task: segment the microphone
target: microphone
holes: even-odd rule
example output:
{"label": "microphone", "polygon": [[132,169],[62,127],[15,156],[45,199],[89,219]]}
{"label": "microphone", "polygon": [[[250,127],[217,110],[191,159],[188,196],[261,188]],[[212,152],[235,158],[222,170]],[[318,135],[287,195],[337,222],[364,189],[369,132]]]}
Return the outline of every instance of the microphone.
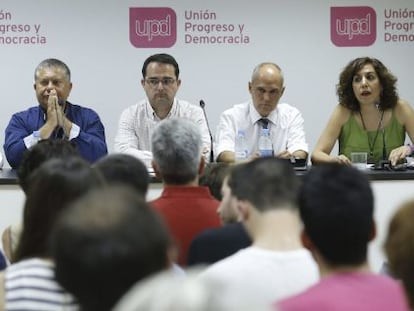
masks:
{"label": "microphone", "polygon": [[210,162],[213,163],[214,161],[213,143],[213,138],[211,130],[209,124],[207,116],[205,109],[205,102],[202,100],[200,100],[199,103],[200,107],[202,108],[203,112],[206,122],[210,138]]}

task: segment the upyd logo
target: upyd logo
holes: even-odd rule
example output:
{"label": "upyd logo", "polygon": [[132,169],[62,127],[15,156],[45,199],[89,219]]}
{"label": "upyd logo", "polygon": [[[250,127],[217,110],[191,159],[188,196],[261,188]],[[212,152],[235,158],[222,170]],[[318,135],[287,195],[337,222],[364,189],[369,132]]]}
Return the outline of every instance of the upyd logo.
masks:
{"label": "upyd logo", "polygon": [[175,44],[177,35],[177,20],[175,11],[170,8],[165,7],[147,8],[131,8],[129,9],[130,23],[130,41],[132,45],[138,48],[167,48],[172,46]]}
{"label": "upyd logo", "polygon": [[373,8],[365,6],[358,7],[331,7],[331,40],[335,45],[340,47],[361,46],[368,46],[373,44],[376,39],[376,13]]}

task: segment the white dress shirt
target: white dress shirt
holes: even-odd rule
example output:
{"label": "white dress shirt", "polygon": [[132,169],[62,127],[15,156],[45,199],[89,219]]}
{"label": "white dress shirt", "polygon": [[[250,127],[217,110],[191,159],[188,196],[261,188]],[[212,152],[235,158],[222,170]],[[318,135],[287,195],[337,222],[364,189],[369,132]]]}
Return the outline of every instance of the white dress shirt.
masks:
{"label": "white dress shirt", "polygon": [[[258,150],[258,140],[262,126],[258,120],[262,118],[255,108],[252,102],[251,101],[236,105],[231,108],[226,110],[221,114],[216,133],[216,145],[215,156],[217,157],[224,151],[235,152],[235,138],[239,130],[243,130],[245,133],[249,156]],[[267,118],[270,121],[268,125],[275,155],[286,150],[292,153],[296,151],[301,150],[308,152],[308,145],[305,138],[304,123],[303,117],[298,109],[285,103],[278,103],[276,107]]]}
{"label": "white dress shirt", "polygon": [[[115,139],[115,144],[114,148],[115,152],[125,153],[136,157],[143,161],[147,167],[151,166],[152,155],[151,148],[151,136],[156,126],[161,120],[155,113],[148,100],[143,100],[138,103],[125,109],[122,113],[119,122],[118,130]],[[186,101],[180,100],[175,98],[171,109],[166,119],[173,117],[182,117],[187,118],[198,124],[199,124],[203,143],[203,155],[207,161],[210,153],[210,138],[204,114],[201,108]]]}

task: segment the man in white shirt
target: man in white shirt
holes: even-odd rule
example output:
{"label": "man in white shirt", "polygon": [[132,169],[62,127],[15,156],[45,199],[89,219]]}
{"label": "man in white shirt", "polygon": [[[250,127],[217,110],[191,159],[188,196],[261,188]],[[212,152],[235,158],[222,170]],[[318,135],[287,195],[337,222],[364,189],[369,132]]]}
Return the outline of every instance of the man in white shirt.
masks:
{"label": "man in white shirt", "polygon": [[258,157],[258,139],[262,128],[265,127],[269,129],[273,147],[274,155],[279,158],[283,158],[287,159],[292,157],[304,159],[308,156],[308,145],[305,138],[304,123],[303,117],[298,109],[285,103],[278,103],[285,89],[283,76],[280,67],[273,63],[261,63],[254,69],[251,80],[248,85],[251,96],[251,101],[236,105],[222,113],[216,133],[216,149],[217,161],[226,162],[235,162],[235,140],[239,130],[244,130],[248,151],[248,157],[253,158]]}
{"label": "man in white shirt", "polygon": [[161,120],[173,117],[182,117],[190,119],[199,125],[202,134],[203,146],[203,155],[207,160],[210,153],[211,140],[203,111],[200,107],[175,97],[181,83],[179,76],[179,67],[177,62],[171,55],[165,54],[156,54],[147,58],[144,63],[142,69],[142,77],[141,84],[147,96],[147,98],[128,108],[123,111],[120,118],[117,134],[115,138],[115,151],[132,155],[143,161],[147,167],[151,166],[152,155],[151,146],[151,136],[155,127]]}
{"label": "man in white shirt", "polygon": [[319,277],[318,268],[309,251],[301,245],[300,234],[302,229],[297,202],[298,188],[300,183],[290,164],[285,161],[269,157],[255,160],[235,166],[230,173],[228,184],[231,191],[222,195],[232,197],[241,216],[243,224],[252,239],[252,245],[212,265],[199,276],[224,288],[229,311],[246,298],[245,310],[261,310],[276,301],[302,291],[316,283]]}

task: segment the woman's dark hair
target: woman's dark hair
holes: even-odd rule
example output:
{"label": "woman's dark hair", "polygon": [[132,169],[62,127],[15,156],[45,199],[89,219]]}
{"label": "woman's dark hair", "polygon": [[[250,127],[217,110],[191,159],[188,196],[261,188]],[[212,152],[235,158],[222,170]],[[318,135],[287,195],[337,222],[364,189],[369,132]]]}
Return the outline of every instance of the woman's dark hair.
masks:
{"label": "woman's dark hair", "polygon": [[363,57],[361,58],[357,58],[351,61],[342,71],[339,78],[339,83],[337,86],[337,94],[341,105],[353,111],[359,111],[360,107],[359,103],[354,93],[352,83],[354,77],[358,71],[362,69],[364,65],[371,64],[374,68],[380,81],[382,88],[379,105],[382,110],[395,107],[399,99],[396,88],[397,78],[386,68],[382,62],[377,59],[368,57]]}
{"label": "woman's dark hair", "polygon": [[65,159],[52,159],[45,162],[30,176],[28,181],[30,185],[26,198],[23,214],[23,230],[18,245],[15,256],[14,261],[18,261],[26,258],[35,257],[48,257],[48,241],[51,228],[60,212],[70,203],[80,197],[91,189],[99,187],[104,184],[103,177],[95,170],[91,168],[89,163],[78,157],[70,157]]}

